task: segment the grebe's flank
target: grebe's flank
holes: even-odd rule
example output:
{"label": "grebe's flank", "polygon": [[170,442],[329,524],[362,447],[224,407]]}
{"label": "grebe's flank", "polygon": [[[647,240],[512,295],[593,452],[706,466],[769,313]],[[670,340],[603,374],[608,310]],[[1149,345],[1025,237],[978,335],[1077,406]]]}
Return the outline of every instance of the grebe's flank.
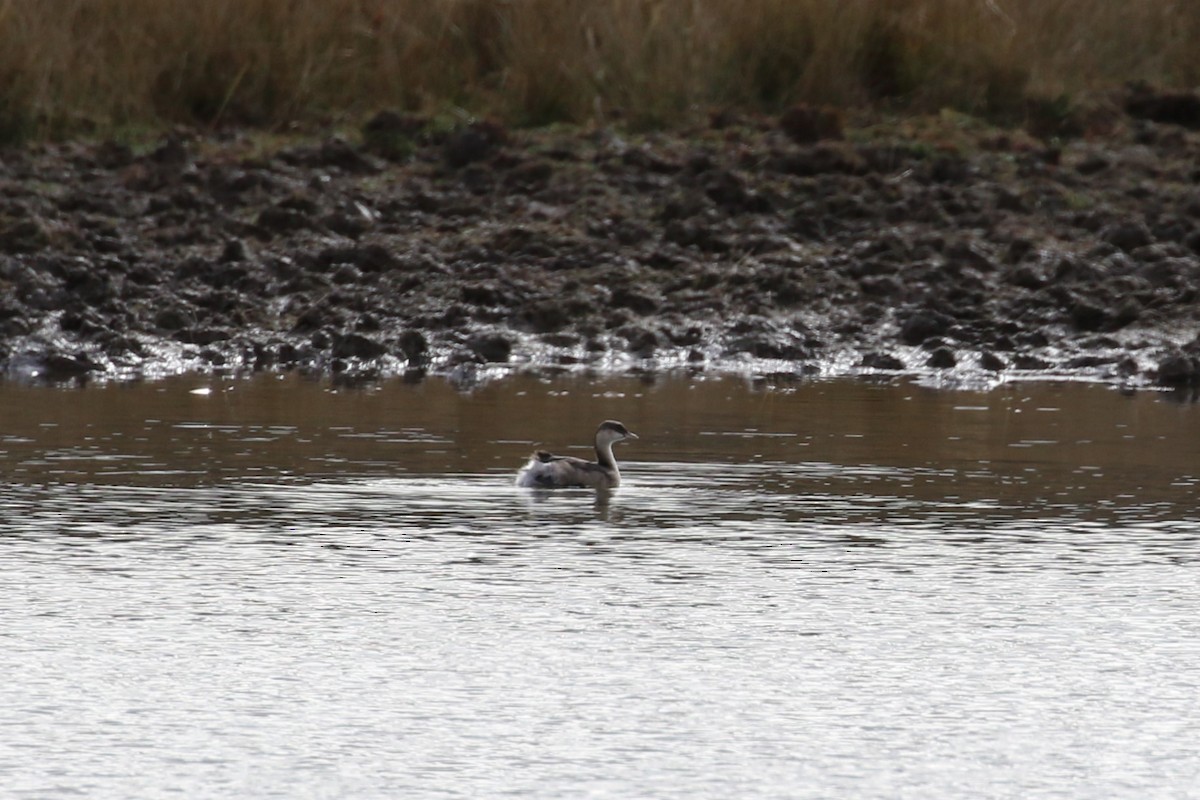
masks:
{"label": "grebe's flank", "polygon": [[595,435],[596,461],[591,461],[570,456],[559,456],[543,450],[536,451],[527,464],[518,472],[516,486],[532,488],[556,488],[579,487],[602,489],[616,488],[620,483],[620,473],[612,450],[614,443],[627,439],[639,438],[619,422],[608,419],[600,424]]}

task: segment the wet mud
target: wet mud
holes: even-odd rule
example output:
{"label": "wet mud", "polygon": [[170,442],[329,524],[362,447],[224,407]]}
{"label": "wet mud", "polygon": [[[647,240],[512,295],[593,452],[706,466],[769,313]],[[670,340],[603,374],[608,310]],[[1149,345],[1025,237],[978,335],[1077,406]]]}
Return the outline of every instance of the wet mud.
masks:
{"label": "wet mud", "polygon": [[113,142],[32,145],[0,151],[0,366],[10,378],[46,380],[131,379],[177,373],[296,370],[354,383],[398,374],[472,376],[494,370],[749,370],[774,374],[920,373],[988,377],[1065,374],[1136,385],[1200,382],[1200,120],[1171,112],[1180,99],[1142,91],[1078,129],[997,128],[956,116],[848,125],[832,112],[800,108],[776,118],[716,114],[708,125],[674,133],[628,134],[610,128],[520,131],[485,122],[448,126],[425,118],[383,112],[355,136],[272,141],[259,132],[179,130],[144,150]]}

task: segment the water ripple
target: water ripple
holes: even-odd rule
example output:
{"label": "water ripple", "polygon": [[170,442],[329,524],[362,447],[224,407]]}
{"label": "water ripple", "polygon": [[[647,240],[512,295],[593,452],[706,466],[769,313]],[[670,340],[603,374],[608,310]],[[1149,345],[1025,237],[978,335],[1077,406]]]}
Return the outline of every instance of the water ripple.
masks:
{"label": "water ripple", "polygon": [[[534,440],[519,428],[537,386],[526,386],[503,434],[473,422],[497,397],[327,396],[266,394],[264,419],[201,413],[230,392],[175,396],[130,422],[124,395],[110,418],[34,420],[1,440],[0,536],[7,591],[0,592],[0,764],[5,796],[402,797],[795,798],[1191,796],[1200,766],[1200,584],[1196,579],[1200,537],[1191,454],[1163,448],[1160,437],[1191,425],[1191,410],[1162,409],[1077,387],[1045,398],[1027,386],[1010,395],[957,398],[870,386],[802,387],[782,398],[749,393],[726,409],[730,386],[685,387],[622,462],[626,483],[612,494],[518,490],[512,475]],[[651,390],[639,385],[587,392],[590,416],[628,416]],[[674,426],[702,390],[716,407]],[[565,394],[551,386],[538,424],[553,420]],[[55,396],[6,406],[25,414],[59,401]],[[301,406],[337,427],[278,411]]]}

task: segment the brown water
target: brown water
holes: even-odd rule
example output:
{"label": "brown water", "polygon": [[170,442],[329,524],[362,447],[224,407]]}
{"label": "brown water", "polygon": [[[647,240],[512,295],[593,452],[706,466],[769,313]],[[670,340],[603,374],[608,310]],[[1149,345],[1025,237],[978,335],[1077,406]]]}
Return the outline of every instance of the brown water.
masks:
{"label": "brown water", "polygon": [[[1195,507],[1200,409],[1150,393],[1127,396],[1095,384],[1007,385],[987,392],[937,391],[903,383],[815,382],[768,388],[737,379],[503,380],[464,394],[439,381],[338,392],[321,383],[269,377],[227,382],[188,379],[71,391],[0,384],[0,558],[5,568],[0,610],[0,785],[5,796],[373,797],[1193,797],[1200,782],[1200,514]],[[608,498],[580,490],[541,494],[512,487],[513,475],[535,443],[558,450],[586,442],[602,418],[619,418],[643,438],[618,447],[626,485]]]}

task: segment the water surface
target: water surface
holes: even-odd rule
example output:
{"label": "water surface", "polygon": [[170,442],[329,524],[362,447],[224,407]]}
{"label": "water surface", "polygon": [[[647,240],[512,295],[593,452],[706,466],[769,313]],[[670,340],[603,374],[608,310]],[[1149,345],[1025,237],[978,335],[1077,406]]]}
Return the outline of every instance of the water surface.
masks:
{"label": "water surface", "polygon": [[[733,379],[506,380],[463,393],[438,380],[346,392],[289,377],[245,381],[176,380],[71,391],[2,384],[0,551],[7,585],[0,598],[0,780],[7,796],[372,797],[1195,797],[1200,780],[1200,591],[1197,580],[1197,409],[1152,393],[1125,395],[1094,384],[1007,385],[987,392],[937,391],[913,385],[838,381],[769,386]],[[608,497],[580,490],[541,494],[512,487],[513,473],[535,445],[583,455],[596,422],[618,417],[643,438],[617,447],[627,484]]]}

